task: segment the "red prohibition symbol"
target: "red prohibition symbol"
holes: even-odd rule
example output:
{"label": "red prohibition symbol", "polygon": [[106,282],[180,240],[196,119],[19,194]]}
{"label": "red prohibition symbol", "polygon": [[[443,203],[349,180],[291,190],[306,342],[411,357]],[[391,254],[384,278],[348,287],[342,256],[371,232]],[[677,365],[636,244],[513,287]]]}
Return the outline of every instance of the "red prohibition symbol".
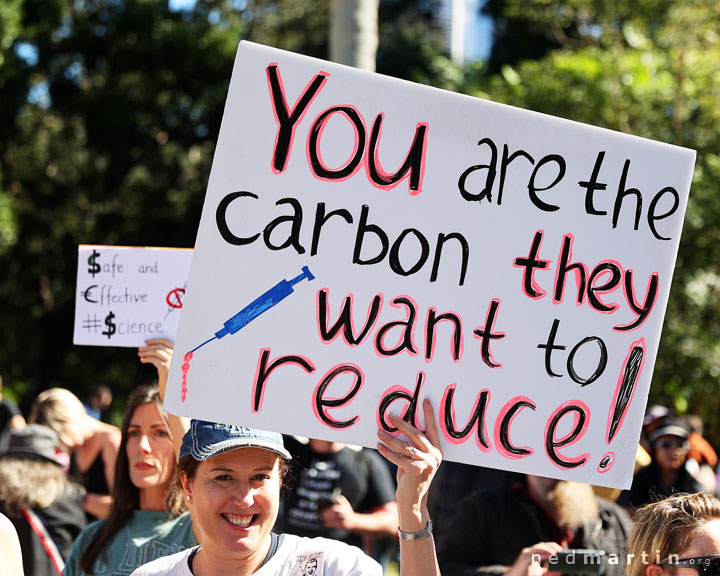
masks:
{"label": "red prohibition symbol", "polygon": [[166,301],[169,306],[177,309],[182,308],[183,303],[182,300],[185,293],[185,289],[181,288],[176,288],[169,292],[166,298]]}

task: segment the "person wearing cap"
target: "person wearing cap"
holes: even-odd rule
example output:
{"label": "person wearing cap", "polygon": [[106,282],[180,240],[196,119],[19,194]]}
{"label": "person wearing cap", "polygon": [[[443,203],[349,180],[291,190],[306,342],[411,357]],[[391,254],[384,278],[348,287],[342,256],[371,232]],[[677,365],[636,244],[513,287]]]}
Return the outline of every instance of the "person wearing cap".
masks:
{"label": "person wearing cap", "polygon": [[293,455],[291,472],[295,488],[288,494],[283,494],[283,503],[276,527],[279,531],[310,537],[320,536],[342,541],[368,551],[373,539],[395,538],[397,523],[397,506],[395,500],[395,488],[391,472],[381,456],[373,450],[312,438],[304,441],[298,437],[284,437],[285,445]]}
{"label": "person wearing cap", "polygon": [[31,407],[28,422],[40,424],[50,427],[57,433],[60,446],[68,459],[69,476],[86,488],[85,508],[88,522],[108,516],[111,505],[111,492],[113,487],[115,466],[121,435],[117,427],[97,420],[88,415],[79,398],[69,390],[62,388],[51,388],[40,392]]}
{"label": "person wearing cap", "polygon": [[[224,576],[269,575],[381,576],[381,566],[357,548],[341,542],[322,538],[310,538],[270,532],[278,513],[281,486],[291,455],[286,449],[281,434],[243,427],[193,420],[183,440],[179,458],[179,481],[193,512],[193,520],[201,546],[155,560],[137,569],[132,576]],[[405,441],[379,430],[378,450],[398,467],[398,485],[396,496],[398,502],[401,557],[401,574],[409,576],[439,575],[432,536],[432,527],[427,511],[427,490],[442,457],[439,447],[439,437],[432,407],[427,399],[423,405],[427,432],[423,434],[399,417],[391,417],[390,422],[410,440]]]}
{"label": "person wearing cap", "polygon": [[62,571],[65,559],[75,538],[86,525],[83,507],[84,489],[68,481],[56,456],[58,437],[52,429],[43,425],[29,424],[24,428],[11,430],[8,439],[8,447],[0,456],[0,512],[10,518],[19,537],[24,573],[30,576],[56,576]]}
{"label": "person wearing cap", "polygon": [[618,503],[633,512],[642,505],[670,496],[675,493],[695,493],[703,491],[702,487],[687,469],[686,465],[689,449],[689,438],[691,431],[689,424],[680,417],[672,415],[666,417],[653,429],[647,438],[650,444],[652,460],[649,465],[641,469],[635,474],[631,488],[623,492],[618,499]]}

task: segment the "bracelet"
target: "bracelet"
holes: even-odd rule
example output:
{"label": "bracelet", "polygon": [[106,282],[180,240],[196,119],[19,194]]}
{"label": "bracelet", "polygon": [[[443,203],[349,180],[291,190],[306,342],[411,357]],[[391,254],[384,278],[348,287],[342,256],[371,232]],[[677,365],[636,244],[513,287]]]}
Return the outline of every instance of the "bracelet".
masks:
{"label": "bracelet", "polygon": [[432,535],[432,523],[429,519],[426,525],[423,529],[415,532],[404,532],[398,526],[398,535],[400,540],[405,541],[415,541],[426,538]]}

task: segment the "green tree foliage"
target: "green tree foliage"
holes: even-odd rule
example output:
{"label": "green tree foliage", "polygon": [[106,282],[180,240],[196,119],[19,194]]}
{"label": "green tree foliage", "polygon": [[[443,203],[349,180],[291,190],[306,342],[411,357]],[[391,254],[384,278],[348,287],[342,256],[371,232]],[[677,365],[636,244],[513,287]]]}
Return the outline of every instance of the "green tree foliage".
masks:
{"label": "green tree foliage", "polygon": [[22,28],[14,38],[14,50],[5,54],[2,131],[4,185],[12,200],[12,215],[19,231],[18,241],[0,255],[7,279],[0,288],[3,333],[0,365],[8,382],[27,381],[30,393],[55,383],[71,387],[101,381],[133,385],[135,372],[117,351],[73,347],[71,343],[77,244],[82,243],[175,246],[192,246],[237,42],[246,27],[242,17],[220,2],[198,2],[192,11],[170,12],[166,2],[26,0],[22,6]]}
{"label": "green tree foliage", "polygon": [[467,92],[509,104],[691,148],[699,152],[649,401],[660,402],[704,416],[714,440],[720,441],[720,327],[720,269],[717,255],[720,244],[720,155],[720,39],[717,26],[720,16],[720,4],[703,0],[631,0],[599,3],[593,0],[568,0],[560,2],[508,0],[502,3],[492,2],[512,29],[531,29],[542,37],[551,38],[556,46],[536,59],[528,59],[525,51],[495,60],[498,74],[476,75],[466,87]]}
{"label": "green tree foliage", "polygon": [[[243,38],[312,56],[327,58],[329,0],[200,0],[173,11],[164,0],[6,0],[0,3],[0,274],[0,368],[7,388],[30,402],[39,389],[61,384],[81,393],[97,381],[112,385],[118,398],[153,370],[139,365],[132,350],[77,347],[71,345],[78,243],[172,246],[193,246],[237,43]],[[438,0],[380,1],[378,72],[468,93],[527,108],[697,149],[698,158],[651,397],[702,414],[718,434],[720,355],[720,278],[716,254],[720,231],[720,196],[714,188],[720,174],[719,40],[717,27],[720,5],[709,0],[563,0],[489,0],[487,9],[499,22],[490,63],[470,66],[464,79],[442,51],[442,36],[435,19]]]}
{"label": "green tree foliage", "polygon": [[[72,346],[72,338],[78,244],[193,247],[236,49],[241,38],[316,57],[327,58],[330,0],[197,0],[175,10],[164,0],[9,0],[0,3],[0,271],[0,368],[7,390],[23,397],[26,408],[39,390],[55,385],[66,386],[81,394],[98,381],[112,386],[119,400],[141,379],[154,376],[152,368],[138,364],[134,350]],[[461,79],[448,73],[440,51],[440,35],[428,33],[431,1],[423,11],[411,4],[387,0],[381,9],[397,18],[382,45],[386,52],[378,65],[382,72],[448,86],[448,78]],[[441,65],[428,63],[434,57]]]}
{"label": "green tree foliage", "polygon": [[[5,66],[6,59],[12,55],[12,48],[21,29],[21,8],[22,0],[10,0],[0,5],[0,89],[11,80],[12,74],[7,73],[9,67]],[[15,243],[17,237],[15,220],[13,215],[10,197],[3,187],[2,169],[0,166],[0,255]],[[3,112],[6,108],[0,105],[0,124],[8,117]],[[5,100],[4,93],[1,100]]]}

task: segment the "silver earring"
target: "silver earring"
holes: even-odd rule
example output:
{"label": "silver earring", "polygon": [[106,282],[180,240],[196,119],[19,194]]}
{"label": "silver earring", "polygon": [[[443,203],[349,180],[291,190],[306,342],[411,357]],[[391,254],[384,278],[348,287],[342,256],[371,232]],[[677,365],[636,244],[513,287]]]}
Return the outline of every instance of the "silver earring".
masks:
{"label": "silver earring", "polygon": [[187,502],[190,502],[191,498],[190,495],[186,495],[185,498]]}

